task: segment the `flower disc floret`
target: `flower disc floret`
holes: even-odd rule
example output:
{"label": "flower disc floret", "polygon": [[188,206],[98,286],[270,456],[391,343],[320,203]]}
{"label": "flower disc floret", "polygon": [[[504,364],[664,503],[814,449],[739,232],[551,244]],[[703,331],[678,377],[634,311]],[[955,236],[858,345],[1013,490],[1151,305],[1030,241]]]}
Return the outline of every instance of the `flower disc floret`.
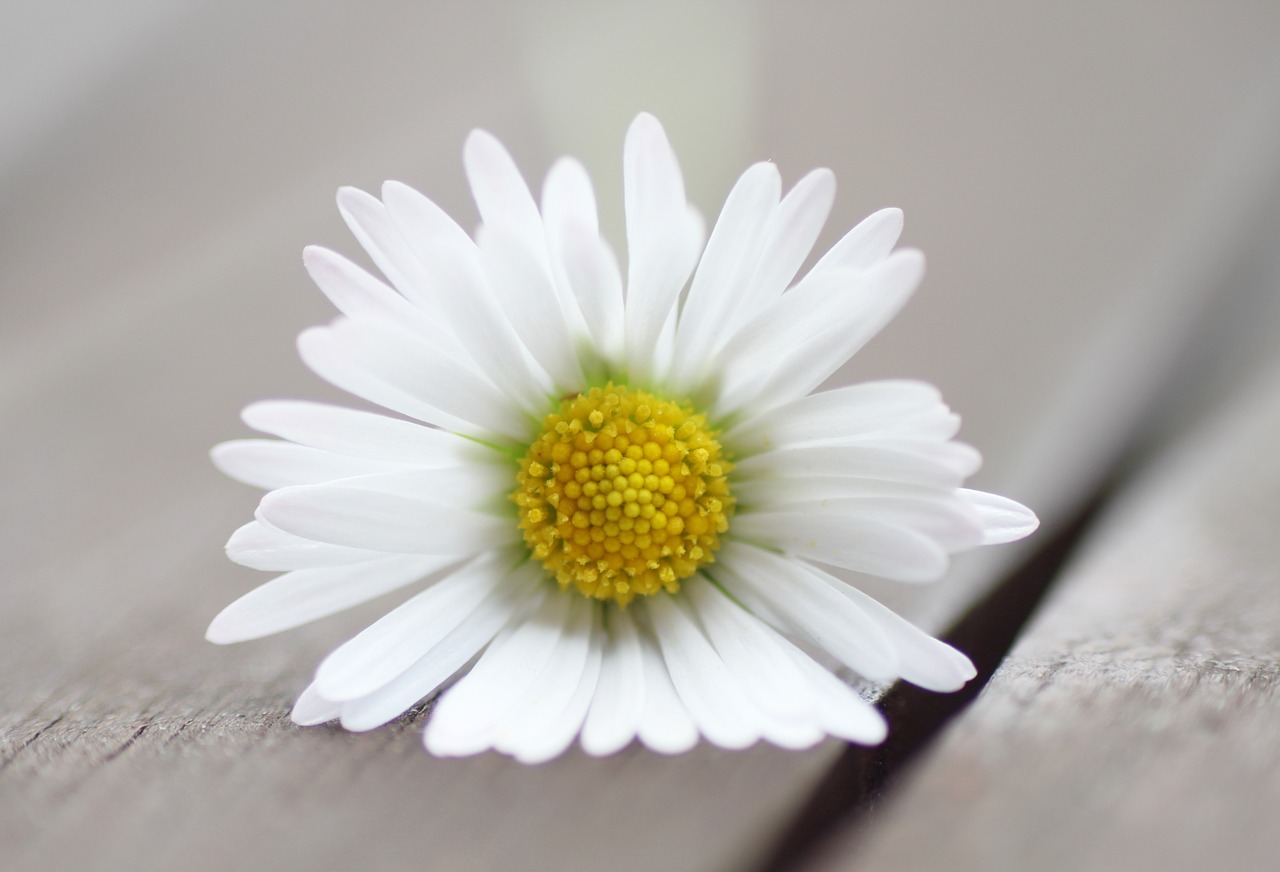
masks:
{"label": "flower disc floret", "polygon": [[572,587],[587,597],[627,604],[637,597],[679,591],[680,582],[714,559],[735,504],[726,478],[731,466],[705,416],[677,403],[611,383],[563,400],[559,409],[545,417],[541,431],[521,461],[513,498],[519,508],[519,527],[532,554],[565,589]]}

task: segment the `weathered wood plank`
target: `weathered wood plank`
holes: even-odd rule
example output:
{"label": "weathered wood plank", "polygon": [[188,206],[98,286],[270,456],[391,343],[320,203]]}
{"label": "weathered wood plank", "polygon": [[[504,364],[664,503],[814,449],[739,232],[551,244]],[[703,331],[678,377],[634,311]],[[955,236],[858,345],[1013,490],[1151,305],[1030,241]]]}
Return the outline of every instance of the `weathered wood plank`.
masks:
{"label": "weathered wood plank", "polygon": [[[23,849],[5,860],[45,868],[215,869],[240,865],[249,853],[255,868],[420,868],[495,870],[518,868],[680,868],[684,862],[724,869],[748,866],[758,837],[774,831],[806,788],[826,763],[823,753],[800,758],[766,747],[735,755],[703,748],[684,758],[668,759],[632,750],[600,762],[573,752],[553,766],[533,769],[493,755],[473,761],[437,761],[423,755],[414,723],[357,738],[332,728],[298,732],[281,715],[283,697],[248,713],[243,702],[191,718],[168,713],[116,724],[63,718],[14,758],[0,815],[19,824],[6,827],[5,844]],[[36,819],[56,812],[56,827]],[[40,828],[34,839],[22,828]],[[732,799],[753,793],[755,801]]]}
{"label": "weathered wood plank", "polygon": [[1280,805],[1280,508],[1280,465],[1274,452],[1280,428],[1280,374],[1244,389],[1232,410],[1154,466],[1110,510],[1053,595],[976,702],[902,783],[869,827],[847,833],[812,869],[1101,870],[1270,869],[1280,855],[1280,831],[1273,820]]}

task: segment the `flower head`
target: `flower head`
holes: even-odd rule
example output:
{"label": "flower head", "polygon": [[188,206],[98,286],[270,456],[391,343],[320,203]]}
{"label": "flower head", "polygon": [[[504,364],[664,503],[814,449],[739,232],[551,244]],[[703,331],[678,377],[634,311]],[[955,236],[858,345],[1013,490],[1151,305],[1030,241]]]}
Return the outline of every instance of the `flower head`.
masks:
{"label": "flower head", "polygon": [[897,312],[923,276],[922,256],[895,249],[902,213],[887,209],[864,219],[797,281],[834,199],[834,176],[815,170],[782,197],[777,169],[755,164],[736,182],[705,245],[703,223],[686,201],[679,168],[659,122],[641,114],[629,129],[623,155],[628,256],[625,278],[598,228],[594,191],[581,164],[566,158],[552,166],[537,204],[510,157],[493,137],[478,131],[467,140],[464,164],[483,223],[473,238],[417,191],[390,181],[379,199],[349,188],[339,192],[340,212],[389,285],[325,248],[307,248],[305,266],[342,316],[300,335],[300,355],[318,375],[395,416],[298,401],[261,401],[244,410],[245,422],[277,440],[240,440],[216,446],[213,460],[229,475],[267,490],[254,520],[231,535],[227,554],[242,565],[283,573],[227,607],[210,625],[208,639],[222,644],[276,633],[410,585],[417,592],[327,657],[292,712],[300,725],[336,720],[352,731],[381,726],[446,685],[425,730],[426,748],[439,755],[465,755],[493,748],[530,763],[555,757],[577,738],[590,754],[612,753],[636,738],[661,753],[687,750],[700,736],[728,748],[763,740],[803,748],[828,735],[874,744],[886,733],[881,715],[815,657],[827,658],[876,683],[903,679],[934,690],[955,690],[975,674],[966,656],[919,630],[823,567],[916,583],[940,577],[954,551],[1023,537],[1036,527],[1035,516],[1015,502],[960,487],[979,465],[978,453],[953,439],[959,423],[931,386],[912,381],[880,381],[812,393]]}

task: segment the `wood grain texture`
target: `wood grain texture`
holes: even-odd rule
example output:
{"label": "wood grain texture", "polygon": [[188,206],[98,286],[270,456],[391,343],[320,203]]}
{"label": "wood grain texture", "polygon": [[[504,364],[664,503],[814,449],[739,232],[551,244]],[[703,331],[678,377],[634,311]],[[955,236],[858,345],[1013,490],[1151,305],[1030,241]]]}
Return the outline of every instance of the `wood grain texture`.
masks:
{"label": "wood grain texture", "polygon": [[865,830],[849,832],[811,869],[818,870],[1105,870],[1273,869],[1280,855],[1280,830],[1274,823],[1280,800],[1280,469],[1275,450],[1280,434],[1280,378],[1277,374],[1242,391],[1233,410],[1158,463],[1108,512],[1077,561],[976,702],[947,732]]}
{"label": "wood grain texture", "polygon": [[3,804],[5,860],[21,868],[159,869],[290,868],[326,869],[421,868],[449,870],[574,869],[723,868],[747,868],[760,839],[774,833],[826,760],[821,752],[802,758],[767,747],[736,755],[704,748],[676,760],[630,751],[601,762],[573,752],[550,767],[530,768],[493,755],[470,761],[438,761],[423,754],[415,721],[363,737],[328,728],[301,731],[286,723],[280,699],[264,701],[255,712],[230,688],[226,704],[195,714],[154,709],[146,718],[69,715],[30,734],[29,744],[10,753]]}

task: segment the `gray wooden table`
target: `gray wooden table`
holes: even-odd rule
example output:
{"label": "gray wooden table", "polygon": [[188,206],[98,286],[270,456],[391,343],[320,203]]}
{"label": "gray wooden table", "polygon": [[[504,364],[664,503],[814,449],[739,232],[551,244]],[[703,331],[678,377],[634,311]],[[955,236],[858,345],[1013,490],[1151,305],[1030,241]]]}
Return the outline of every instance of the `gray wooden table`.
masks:
{"label": "gray wooden table", "polygon": [[[581,4],[248,4],[130,2],[105,6],[21,1],[5,9],[0,64],[0,868],[63,869],[382,868],[615,870],[1026,869],[1267,868],[1277,849],[1277,599],[1280,396],[1273,357],[1280,330],[1280,13],[1264,4],[1135,4],[1039,11],[997,2],[911,9],[829,3]],[[256,496],[216,474],[205,456],[211,443],[242,434],[238,408],[262,396],[340,399],[296,362],[294,335],[331,315],[297,263],[302,246],[313,241],[354,253],[330,200],[336,186],[403,178],[470,223],[459,145],[473,125],[495,130],[535,181],[561,150],[583,155],[617,231],[620,141],[627,119],[642,107],[664,118],[696,201],[713,215],[734,176],[753,159],[776,159],[789,183],[816,164],[832,166],[842,187],[824,244],[866,212],[891,203],[907,209],[906,242],[927,250],[931,273],[907,312],[836,378],[915,377],[938,382],[989,461],[976,483],[1035,506],[1046,527],[1025,545],[965,560],[937,587],[871,591],[932,632],[950,634],[995,672],[975,701],[888,689],[893,735],[885,748],[852,750],[832,740],[810,751],[699,749],[671,759],[633,748],[601,761],[576,752],[537,768],[493,756],[442,762],[421,751],[422,710],[369,735],[290,725],[287,710],[322,654],[387,607],[384,601],[285,636],[223,649],[202,642],[210,616],[261,579],[224,560],[221,543],[250,513]]]}

